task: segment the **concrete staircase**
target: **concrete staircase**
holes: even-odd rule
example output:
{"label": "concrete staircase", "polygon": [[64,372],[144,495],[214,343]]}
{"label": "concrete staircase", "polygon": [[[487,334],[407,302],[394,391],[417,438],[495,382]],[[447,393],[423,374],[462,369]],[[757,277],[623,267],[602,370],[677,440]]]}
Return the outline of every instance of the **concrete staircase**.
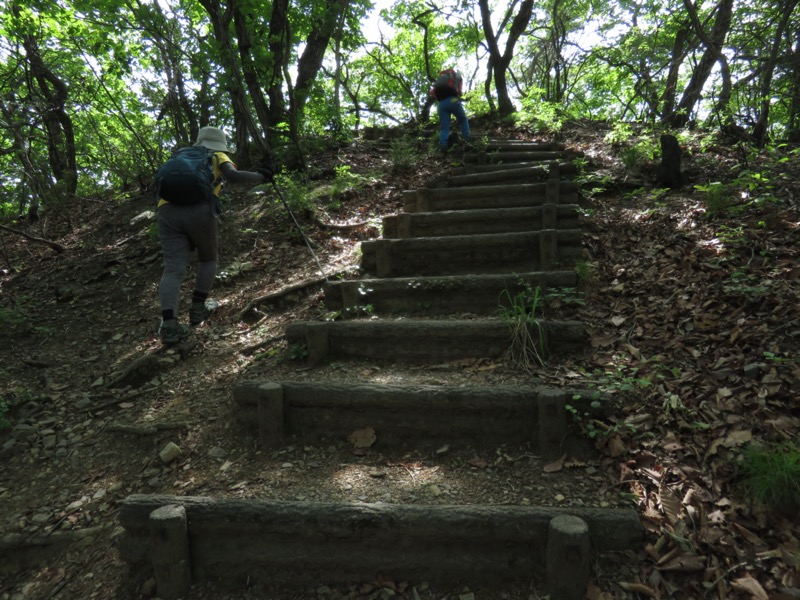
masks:
{"label": "concrete staircase", "polygon": [[[577,185],[566,178],[575,172],[570,153],[557,144],[489,139],[464,157],[464,165],[421,189],[403,192],[403,213],[384,218],[382,238],[362,243],[362,279],[327,283],[324,303],[343,318],[333,322],[292,322],[285,331],[289,345],[306,350],[309,366],[349,359],[426,366],[460,359],[499,359],[510,347],[509,325],[497,316],[498,308],[524,292],[577,286],[574,264],[581,254]],[[637,514],[629,509],[558,509],[530,506],[421,506],[218,500],[203,498],[134,496],[125,503],[119,517],[126,533],[122,556],[133,564],[153,564],[161,598],[179,597],[194,578],[242,575],[299,585],[332,584],[387,577],[465,583],[543,580],[553,599],[582,599],[593,565],[605,553],[637,548],[642,535]],[[472,443],[529,442],[546,455],[559,455],[568,432],[567,403],[589,411],[593,395],[589,391],[542,387],[493,387],[304,383],[292,381],[248,381],[232,390],[239,422],[269,446],[322,435],[342,436],[368,424],[380,429],[382,444],[469,439]],[[587,336],[580,322],[541,320],[534,333],[544,356],[583,351]]]}

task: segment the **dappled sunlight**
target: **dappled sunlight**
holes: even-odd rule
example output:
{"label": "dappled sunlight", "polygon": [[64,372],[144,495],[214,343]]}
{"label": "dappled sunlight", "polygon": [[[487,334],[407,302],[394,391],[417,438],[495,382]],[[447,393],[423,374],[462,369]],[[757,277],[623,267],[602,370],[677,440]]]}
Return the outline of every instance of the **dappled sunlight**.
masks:
{"label": "dappled sunlight", "polygon": [[431,466],[418,462],[394,463],[384,467],[376,467],[354,464],[344,466],[332,475],[333,483],[339,490],[355,499],[362,501],[377,501],[390,502],[397,501],[401,496],[406,498],[410,495],[428,495],[432,497],[442,496],[442,489],[450,491],[454,486],[446,481],[453,479],[452,474],[447,477],[439,466]]}

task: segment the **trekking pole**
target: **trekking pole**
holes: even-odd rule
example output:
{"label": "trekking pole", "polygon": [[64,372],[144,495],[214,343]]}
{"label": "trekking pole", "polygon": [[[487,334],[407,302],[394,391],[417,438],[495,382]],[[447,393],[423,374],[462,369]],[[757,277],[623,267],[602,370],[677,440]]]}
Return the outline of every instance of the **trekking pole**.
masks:
{"label": "trekking pole", "polygon": [[318,268],[326,281],[328,280],[327,276],[317,256],[314,252],[310,241],[295,217],[287,202],[274,179],[272,178],[271,182],[277,194],[302,237],[315,261]]}

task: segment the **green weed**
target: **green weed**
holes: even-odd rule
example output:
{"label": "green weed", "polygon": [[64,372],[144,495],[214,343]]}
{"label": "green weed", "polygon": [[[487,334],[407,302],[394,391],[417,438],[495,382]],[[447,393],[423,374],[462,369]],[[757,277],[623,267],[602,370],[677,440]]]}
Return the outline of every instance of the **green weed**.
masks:
{"label": "green weed", "polygon": [[402,172],[410,170],[419,163],[419,153],[414,141],[410,138],[403,137],[392,141],[390,149],[390,158],[394,172]]}
{"label": "green weed", "polygon": [[509,350],[509,357],[514,364],[526,370],[545,364],[545,338],[543,329],[537,315],[540,308],[540,287],[533,289],[526,289],[513,296],[506,288],[500,296],[508,301],[508,306],[501,306],[498,310],[498,316],[509,326],[511,334],[511,342]]}
{"label": "green weed", "polygon": [[800,451],[795,444],[784,443],[772,446],[752,445],[745,450],[741,466],[742,484],[748,497],[771,510],[780,510],[793,511],[800,507]]}
{"label": "green weed", "polygon": [[11,422],[6,417],[9,410],[9,406],[4,397],[0,395],[0,431],[10,428]]}
{"label": "green weed", "polygon": [[704,200],[707,214],[712,215],[718,215],[723,213],[730,207],[733,197],[730,185],[724,184],[720,182],[713,182],[706,184],[698,184],[693,187],[704,194]]}

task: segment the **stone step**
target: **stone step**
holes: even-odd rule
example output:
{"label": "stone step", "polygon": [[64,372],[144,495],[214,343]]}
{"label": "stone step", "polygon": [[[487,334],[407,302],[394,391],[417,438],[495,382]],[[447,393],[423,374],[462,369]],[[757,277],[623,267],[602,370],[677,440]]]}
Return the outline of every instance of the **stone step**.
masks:
{"label": "stone step", "polygon": [[[418,583],[503,586],[544,582],[558,598],[582,598],[594,563],[602,566],[609,553],[640,549],[644,532],[634,509],[577,507],[561,508],[531,506],[301,502],[261,499],[220,499],[207,496],[128,495],[119,508],[119,522],[123,529],[118,545],[120,558],[137,570],[154,569],[158,595],[166,598],[189,597],[191,583],[220,579],[242,587],[248,582],[305,589],[321,585],[349,585],[379,580]],[[564,588],[564,581],[572,582],[574,590]]]}
{"label": "stone step", "polygon": [[435,277],[420,277],[331,281],[325,284],[324,303],[330,311],[340,311],[344,317],[364,315],[367,306],[371,314],[413,314],[436,315],[467,313],[483,315],[492,315],[497,313],[499,307],[510,307],[511,300],[521,293],[538,288],[543,296],[552,288],[575,288],[578,284],[577,273],[573,270],[491,275],[470,275]]}
{"label": "stone step", "polygon": [[284,381],[248,381],[236,385],[232,391],[237,422],[243,429],[258,435],[265,446],[273,447],[288,443],[313,443],[321,439],[346,441],[351,432],[369,427],[375,431],[376,441],[371,447],[378,450],[409,447],[429,449],[443,445],[493,448],[503,444],[531,444],[541,456],[560,457],[575,440],[567,440],[572,414],[567,407],[594,419],[608,411],[608,404],[597,391],[540,387],[510,386],[474,387],[423,385],[389,385]]}
{"label": "stone step", "polygon": [[401,239],[379,239],[362,242],[361,270],[382,277],[390,277],[512,273],[551,269],[561,266],[572,266],[582,253],[582,238],[580,229],[569,229],[561,230],[549,230],[478,235],[462,235]]}
{"label": "stone step", "polygon": [[579,185],[574,182],[553,180],[541,183],[506,185],[477,186],[454,188],[424,188],[403,191],[403,212],[435,212],[445,210],[466,210],[496,208],[505,208],[540,205],[545,203],[578,204]]}
{"label": "stone step", "polygon": [[[463,359],[502,358],[510,351],[512,339],[512,329],[510,324],[498,319],[454,320],[379,320],[368,320],[327,322],[293,322],[286,327],[285,338],[290,346],[305,347],[309,363],[313,365],[336,359],[369,359],[408,363],[425,363],[434,364]],[[529,331],[541,358],[546,359],[552,354],[582,351],[586,349],[587,337],[584,327],[580,322],[542,320]]]}
{"label": "stone step", "polygon": [[575,229],[580,227],[578,205],[552,204],[541,206],[473,210],[403,213],[383,218],[383,239],[485,234],[535,231],[543,229]]}

